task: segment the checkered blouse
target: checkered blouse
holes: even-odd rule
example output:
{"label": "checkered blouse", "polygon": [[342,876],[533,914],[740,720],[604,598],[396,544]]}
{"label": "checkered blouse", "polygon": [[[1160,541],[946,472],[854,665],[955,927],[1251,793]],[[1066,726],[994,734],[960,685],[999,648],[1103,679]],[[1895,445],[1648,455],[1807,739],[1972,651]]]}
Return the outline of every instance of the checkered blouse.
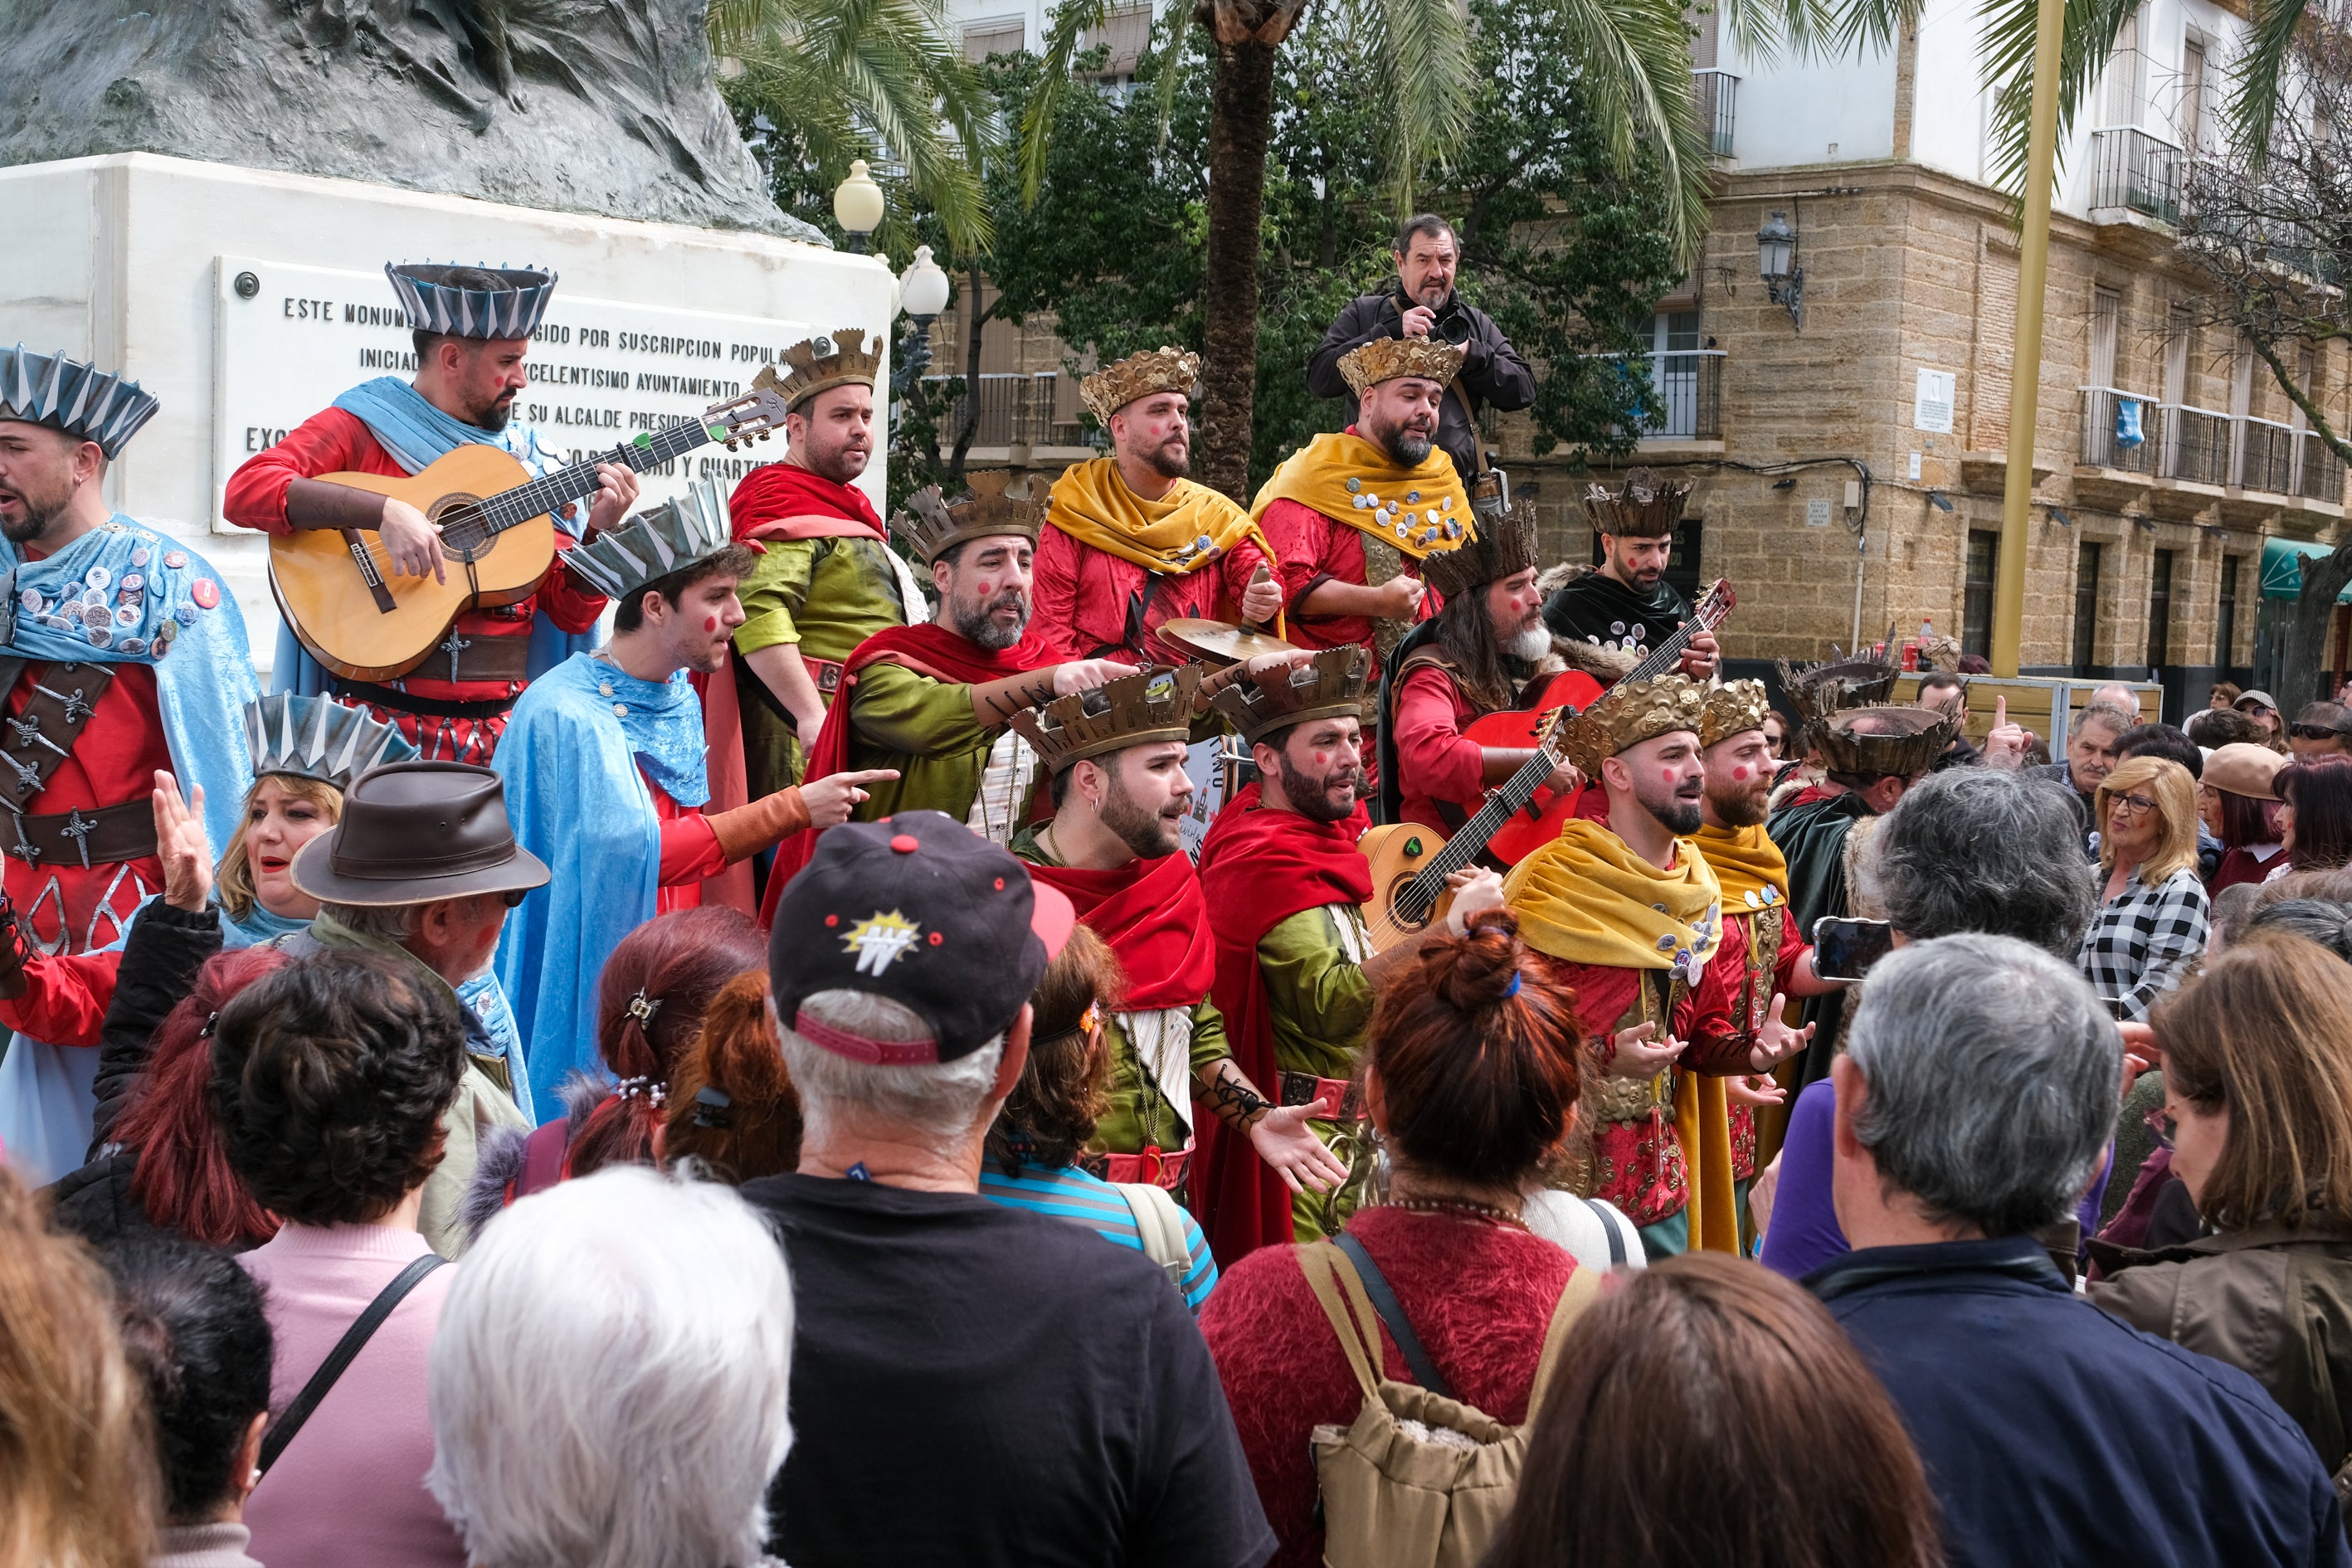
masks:
{"label": "checkered blouse", "polygon": [[2145,1019],[2158,994],[2175,986],[2207,947],[2209,899],[2194,868],[2182,868],[2154,887],[2143,883],[2136,870],[2117,895],[2100,908],[2078,951],[2078,964],[2099,995],[2114,1004],[2117,1016],[2126,1021]]}

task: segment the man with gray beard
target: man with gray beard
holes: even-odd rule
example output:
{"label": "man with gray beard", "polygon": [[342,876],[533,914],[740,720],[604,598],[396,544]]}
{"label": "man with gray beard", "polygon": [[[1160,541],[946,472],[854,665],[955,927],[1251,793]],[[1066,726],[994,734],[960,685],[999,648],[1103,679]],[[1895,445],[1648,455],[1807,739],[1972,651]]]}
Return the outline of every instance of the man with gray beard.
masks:
{"label": "man with gray beard", "polygon": [[[910,809],[938,810],[1003,845],[1025,820],[1038,776],[1037,755],[1008,724],[1013,713],[1134,672],[1136,667],[1106,659],[1050,663],[1024,635],[1032,611],[1032,566],[1040,521],[1040,507],[1007,471],[967,475],[970,491],[950,502],[932,486],[914,494],[892,528],[927,560],[939,601],[931,622],[886,628],[858,646],[845,663],[841,686],[811,752],[805,779],[811,783],[836,773],[894,769],[900,778],[874,787],[853,818],[869,822]],[[808,861],[819,834],[801,834],[781,846],[763,903],[772,910],[782,885]]]}
{"label": "man with gray beard", "polygon": [[[1441,613],[1415,628],[1400,643],[1384,671],[1379,768],[1381,821],[1418,823],[1445,836],[1458,829],[1479,807],[1486,790],[1511,777],[1533,754],[1532,748],[1484,746],[1463,732],[1476,718],[1519,705],[1522,687],[1551,646],[1537,578],[1537,526],[1532,508],[1521,502],[1503,520],[1461,548],[1423,560],[1423,575],[1444,598]],[[1581,787],[1581,775],[1563,763],[1555,769],[1549,786],[1564,794]]]}

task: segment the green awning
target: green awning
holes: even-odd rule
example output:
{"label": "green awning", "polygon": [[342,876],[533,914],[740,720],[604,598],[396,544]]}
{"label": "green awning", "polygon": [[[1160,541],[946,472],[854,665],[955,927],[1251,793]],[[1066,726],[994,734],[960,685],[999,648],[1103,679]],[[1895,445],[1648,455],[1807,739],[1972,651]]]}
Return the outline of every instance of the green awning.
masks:
{"label": "green awning", "polygon": [[[2299,595],[2302,582],[2301,561],[2306,557],[2329,555],[2335,547],[2322,543],[2268,538],[2263,542],[2261,563],[2261,593],[2263,597],[2294,599]],[[2352,584],[2337,595],[2339,604],[2352,604]]]}

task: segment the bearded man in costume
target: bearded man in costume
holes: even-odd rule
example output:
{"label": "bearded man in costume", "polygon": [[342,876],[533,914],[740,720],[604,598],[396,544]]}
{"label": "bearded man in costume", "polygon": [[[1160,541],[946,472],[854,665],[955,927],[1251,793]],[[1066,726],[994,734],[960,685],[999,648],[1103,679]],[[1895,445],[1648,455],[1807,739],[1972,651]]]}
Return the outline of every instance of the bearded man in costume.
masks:
{"label": "bearded man in costume", "polygon": [[[1008,472],[970,474],[970,492],[950,502],[935,486],[916,492],[893,524],[929,563],[940,602],[931,621],[877,632],[852,652],[805,772],[811,782],[848,771],[894,770],[898,780],[877,784],[853,816],[873,821],[904,809],[938,809],[1002,845],[1027,820],[1038,773],[1036,754],[1009,723],[1020,710],[1137,672],[1132,665],[1104,659],[1056,661],[1025,633],[1032,615],[1032,574],[1040,510]],[[763,918],[772,914],[783,885],[814,850],[813,833],[782,846],[763,899]]]}
{"label": "bearded man in costume", "polygon": [[1018,833],[1011,846],[1037,880],[1061,889],[1118,960],[1128,988],[1103,1028],[1112,1071],[1109,1104],[1080,1163],[1108,1182],[1152,1183],[1181,1193],[1192,1152],[1195,1103],[1205,1108],[1289,1184],[1321,1192],[1339,1184],[1349,1173],[1307,1126],[1313,1107],[1272,1104],[1233,1058],[1222,1016],[1210,996],[1216,954],[1201,886],[1178,834],[1194,787],[1183,768],[1201,668],[1190,666],[1129,676],[1013,717],[1051,778],[1053,821]]}
{"label": "bearded man in costume", "polygon": [[[110,511],[101,496],[108,467],[156,410],[157,400],[131,381],[59,354],[31,353],[21,346],[0,352],[0,841],[9,915],[0,919],[0,939],[20,953],[79,954],[115,943],[142,900],[163,888],[152,800],[159,771],[198,788],[209,842],[233,843],[252,780],[242,711],[257,695],[241,614],[208,563],[177,538]],[[19,1035],[0,1060],[0,1139],[11,1165],[39,1185],[82,1164],[91,1135],[97,1050],[65,1050]]]}
{"label": "bearded man in costume", "polygon": [[[1200,874],[1216,947],[1214,999],[1224,1016],[1239,1068],[1255,1082],[1278,1081],[1282,1104],[1315,1108],[1311,1129],[1349,1171],[1347,1182],[1330,1193],[1287,1187],[1253,1150],[1216,1125],[1201,1128],[1203,1155],[1194,1204],[1222,1268],[1257,1247],[1335,1236],[1360,1200],[1370,1171],[1370,1148],[1351,1082],[1380,979],[1419,952],[1419,942],[1401,942],[1374,956],[1359,908],[1372,891],[1368,862],[1355,846],[1364,828],[1360,721],[1371,667],[1369,653],[1352,645],[1252,667],[1213,700],[1249,745],[1261,777],[1236,793],[1219,814],[1202,847]],[[1500,879],[1475,869],[1456,874],[1453,908],[1425,940],[1460,934],[1472,916],[1502,901]]]}
{"label": "bearded man in costume", "polygon": [[[1865,706],[1839,711],[1807,726],[1808,742],[1821,756],[1827,771],[1822,783],[1769,817],[1765,831],[1787,858],[1790,905],[1801,932],[1810,932],[1819,919],[1859,914],[1855,869],[1860,851],[1881,817],[1913,786],[1927,776],[1963,721],[1939,710],[1904,706]],[[1788,1087],[1794,1090],[1827,1075],[1843,1025],[1844,993],[1834,989],[1808,1002],[1804,1014],[1821,1041],[1797,1068]]]}
{"label": "bearded man in costume", "polygon": [[[1286,640],[1313,649],[1355,643],[1371,651],[1374,619],[1412,622],[1421,617],[1424,587],[1409,568],[1433,555],[1456,549],[1475,533],[1469,498],[1447,455],[1433,444],[1441,402],[1463,359],[1463,349],[1430,339],[1382,339],[1366,343],[1340,359],[1339,369],[1360,401],[1357,422],[1343,432],[1319,434],[1280,465],[1255,498],[1251,511],[1275,552],[1287,614]],[[1367,585],[1363,539],[1380,537],[1406,558],[1409,571],[1376,587]]]}
{"label": "bearded man in costume", "polygon": [[604,649],[576,655],[533,683],[518,703],[492,768],[504,781],[507,809],[517,840],[551,867],[551,880],[527,893],[502,930],[496,969],[524,1036],[533,1105],[556,1117],[564,1110],[559,1088],[573,1070],[594,1068],[599,975],[613,948],[654,914],[698,906],[705,879],[799,832],[844,821],[866,784],[896,775],[842,773],[802,789],[788,785],[745,805],[709,811],[703,711],[690,678],[719,667],[744,616],[736,588],[757,554],[731,539],[729,514],[713,481],[702,480],[683,497],[573,550],[568,566],[615,601],[614,637]]}
{"label": "bearded man in costume", "polygon": [[[856,329],[795,343],[784,353],[780,391],[788,406],[785,458],[747,474],[730,499],[734,538],[764,549],[739,585],[745,620],[736,630],[725,680],[736,692],[749,795],[761,797],[797,782],[801,751],[814,742],[849,654],[877,632],[925,620],[929,609],[909,569],[890,545],[881,517],[856,482],[868,466],[876,439],[875,386],[883,345]],[[724,721],[714,701],[714,752],[724,752],[717,733]]]}
{"label": "bearded man in costume", "polygon": [[1517,913],[1527,943],[1562,963],[1603,1064],[1604,1079],[1588,1103],[1592,1119],[1592,1192],[1628,1214],[1654,1258],[1696,1248],[1738,1251],[1725,1077],[1769,1070],[1805,1037],[1768,1018],[1750,1035],[1730,1013],[1738,962],[1721,963],[1722,914],[1717,879],[1689,837],[1702,826],[1701,689],[1678,675],[1651,680],[1621,682],[1569,725],[1565,737],[1571,761],[1601,787],[1587,794],[1606,816],[1578,816],[1564,825],[1560,837],[1528,855],[1504,881],[1506,903]]}
{"label": "bearded man in costume", "polygon": [[[528,384],[524,357],[551,297],[555,275],[537,270],[406,264],[385,268],[412,328],[418,371],[413,384],[387,375],[362,384],[236,470],[226,488],[222,510],[230,522],[276,534],[317,528],[378,533],[394,576],[446,578],[450,568],[435,525],[407,501],[322,480],[332,472],[413,475],[462,444],[481,443],[506,450],[536,478],[565,466],[534,428],[511,422],[514,399]],[[436,650],[408,674],[384,684],[342,679],[321,667],[282,625],[274,664],[274,689],[310,694],[329,691],[398,726],[426,759],[488,763],[515,701],[530,680],[586,646],[605,602],[551,565],[534,595],[505,606],[467,610]],[[572,503],[556,515],[558,552],[624,518],[638,495],[637,475],[623,464],[599,465],[600,489],[583,510]]]}
{"label": "bearded man in costume", "polygon": [[1170,618],[1235,619],[1262,627],[1276,621],[1285,595],[1267,567],[1269,553],[1251,518],[1221,493],[1189,479],[1189,397],[1199,373],[1199,355],[1166,347],[1139,353],[1083,379],[1080,391],[1089,410],[1112,438],[1113,455],[1070,466],[1053,486],[1034,563],[1037,637],[1055,658],[1115,658],[1141,664],[1175,665],[1188,657],[1161,641],[1156,629]]}
{"label": "bearded man in costume", "polygon": [[[1487,789],[1510,778],[1534,754],[1533,748],[1486,746],[1464,734],[1472,721],[1519,704],[1522,686],[1552,643],[1541,618],[1542,597],[1536,586],[1538,532],[1533,509],[1522,502],[1459,548],[1426,558],[1423,577],[1444,596],[1440,613],[1407,634],[1390,658],[1382,681],[1379,765],[1382,821],[1416,823],[1443,834],[1454,833],[1479,808]],[[1565,795],[1581,787],[1582,778],[1564,763],[1555,770],[1548,786]]]}
{"label": "bearded man in costume", "polygon": [[[1711,688],[1705,693],[1700,734],[1704,779],[1702,825],[1694,841],[1717,879],[1722,902],[1724,960],[1738,959],[1741,972],[1731,1004],[1734,1026],[1754,1039],[1768,1019],[1780,1018],[1787,997],[1822,995],[1841,984],[1818,977],[1811,947],[1789,915],[1789,871],[1780,852],[1763,826],[1776,767],[1763,726],[1770,709],[1762,682],[1742,680]],[[1781,1104],[1786,1094],[1769,1079],[1727,1079],[1732,1165],[1739,1215],[1746,1215],[1745,1193],[1759,1166],[1757,1112],[1759,1106]]]}
{"label": "bearded man in costume", "polygon": [[[1545,601],[1544,617],[1554,637],[1566,643],[1631,654],[1637,662],[1678,630],[1693,613],[1691,605],[1664,576],[1690,488],[1661,480],[1647,468],[1635,468],[1615,492],[1598,483],[1587,488],[1585,510],[1599,538],[1603,558],[1595,568],[1571,576]],[[1715,674],[1721,656],[1713,634],[1703,629],[1695,633],[1681,656],[1681,673],[1702,681]]]}

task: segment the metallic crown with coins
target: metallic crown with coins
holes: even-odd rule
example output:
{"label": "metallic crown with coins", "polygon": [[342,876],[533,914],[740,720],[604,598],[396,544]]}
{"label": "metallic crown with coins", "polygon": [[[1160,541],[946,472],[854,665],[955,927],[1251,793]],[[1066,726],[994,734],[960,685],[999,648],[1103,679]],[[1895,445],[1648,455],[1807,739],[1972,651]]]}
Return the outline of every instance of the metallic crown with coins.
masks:
{"label": "metallic crown with coins", "polygon": [[1767,689],[1761,681],[1750,679],[1727,682],[1705,689],[1700,737],[1703,747],[1711,747],[1724,740],[1748,731],[1761,729],[1770,710]]}
{"label": "metallic crown with coins", "polygon": [[1465,359],[1465,349],[1432,338],[1380,338],[1365,343],[1339,360],[1339,368],[1352,392],[1360,396],[1369,388],[1384,381],[1413,375],[1449,385]]}
{"label": "metallic crown with coins", "polygon": [[1596,777],[1601,762],[1643,742],[1678,731],[1700,731],[1703,720],[1704,692],[1700,686],[1677,673],[1643,681],[1621,681],[1566,725],[1561,740],[1570,763],[1590,777]]}
{"label": "metallic crown with coins", "polygon": [[1375,670],[1370,653],[1360,644],[1351,643],[1317,652],[1309,661],[1248,673],[1213,697],[1213,704],[1234,723],[1245,742],[1254,743],[1274,730],[1325,717],[1362,717],[1367,686]]}
{"label": "metallic crown with coins", "polygon": [[729,507],[715,479],[696,480],[677,499],[631,517],[623,525],[605,531],[563,552],[565,565],[608,598],[623,598],[721,552],[733,542]]}
{"label": "metallic crown with coins", "polygon": [[1533,504],[1520,500],[1503,516],[1479,521],[1474,533],[1455,549],[1431,553],[1422,560],[1422,576],[1450,599],[1538,564],[1538,534]]}
{"label": "metallic crown with coins", "polygon": [[1132,746],[1160,742],[1188,741],[1195,692],[1204,671],[1198,665],[1150,670],[1109,681],[1099,687],[1055,699],[1039,708],[1013,713],[1010,724],[1034,748],[1045,773],[1056,773],[1078,762]]}
{"label": "metallic crown with coins", "polygon": [[950,501],[938,486],[926,487],[909,496],[905,508],[891,518],[891,531],[920,553],[926,562],[933,562],[953,546],[974,538],[1005,535],[1022,536],[1034,543],[1039,532],[1043,512],[1031,480],[1005,469],[967,473],[968,493]]}
{"label": "metallic crown with coins", "polygon": [[58,353],[44,354],[28,352],[20,342],[13,350],[0,351],[0,421],[19,421],[48,426],[78,440],[95,442],[109,460],[118,456],[130,438],[158,411],[159,400],[131,381]]}
{"label": "metallic crown with coins", "polygon": [[274,774],[310,779],[343,792],[360,775],[383,763],[415,760],[420,752],[395,727],[374,719],[367,710],[344,704],[332,697],[276,693],[248,702],[243,710],[248,749],[255,777]]}
{"label": "metallic crown with coins", "polygon": [[1590,484],[1582,499],[1590,522],[1596,532],[1628,538],[1658,538],[1670,536],[1681,521],[1691,489],[1689,485],[1663,479],[1648,468],[1637,468],[1628,471],[1622,485],[1614,490],[1600,483]]}
{"label": "metallic crown with coins", "polygon": [[[384,269],[414,330],[479,341],[511,341],[530,338],[541,325],[559,275],[549,269],[425,263],[386,264]],[[498,281],[495,289],[460,285],[456,277],[466,272],[485,274]]]}
{"label": "metallic crown with coins", "polygon": [[1868,778],[1885,776],[1913,778],[1927,773],[1961,728],[1961,716],[1935,710],[1906,705],[1873,705],[1848,709],[1833,714],[1813,727],[1810,737],[1828,773]]}
{"label": "metallic crown with coins", "polygon": [[1139,352],[1081,379],[1080,396],[1097,424],[1107,428],[1113,414],[1135,400],[1159,393],[1180,393],[1190,396],[1199,378],[1200,354],[1163,345],[1160,349]]}
{"label": "metallic crown with coins", "polygon": [[870,341],[866,331],[852,328],[803,341],[783,351],[784,374],[778,376],[775,367],[765,367],[754,377],[753,385],[779,393],[790,409],[797,409],[805,400],[825,391],[850,384],[872,387],[877,384],[884,341],[878,334]]}

